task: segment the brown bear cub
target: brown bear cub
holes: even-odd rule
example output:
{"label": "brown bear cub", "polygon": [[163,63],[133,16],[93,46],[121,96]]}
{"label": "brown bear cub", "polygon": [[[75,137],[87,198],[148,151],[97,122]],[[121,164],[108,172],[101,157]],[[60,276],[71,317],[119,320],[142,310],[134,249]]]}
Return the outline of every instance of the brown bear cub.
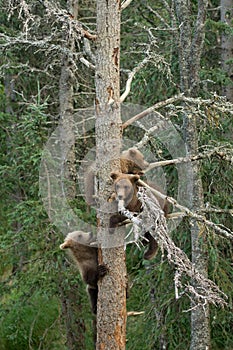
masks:
{"label": "brown bear cub", "polygon": [[65,239],[63,244],[59,245],[61,249],[70,249],[72,254],[73,258],[77,265],[83,280],[87,285],[87,291],[89,295],[92,311],[95,315],[97,311],[98,285],[99,278],[103,277],[107,272],[107,267],[104,265],[98,265],[98,248],[95,246],[90,246],[91,243],[94,244],[96,240],[94,238],[92,233],[88,232],[79,231],[75,231],[68,234]]}
{"label": "brown bear cub", "polygon": [[[141,176],[137,175],[124,174],[117,172],[111,173],[111,177],[114,181],[114,186],[115,192],[111,198],[117,200],[115,201],[119,203],[121,201],[125,208],[131,212],[135,212],[140,213],[142,205],[137,196],[138,188],[139,185],[137,183]],[[148,250],[144,253],[144,259],[150,260],[155,256],[158,247],[157,243],[153,237],[149,232],[146,232],[144,236],[148,241],[149,246]],[[110,233],[113,233],[115,228],[118,224],[123,222],[127,218],[123,215],[119,214],[113,214],[110,219]],[[166,216],[168,212],[168,203],[161,198],[157,198],[160,206]],[[156,185],[150,186],[160,190]]]}
{"label": "brown bear cub", "polygon": [[121,172],[127,174],[137,174],[142,175],[144,170],[149,166],[149,163],[145,161],[143,154],[138,150],[135,148],[130,148],[127,150],[122,152],[120,158]]}
{"label": "brown bear cub", "polygon": [[[145,161],[143,154],[138,150],[135,148],[130,148],[127,150],[122,152],[121,156],[120,157],[120,162],[121,172],[127,174],[137,174],[142,175],[144,170],[149,166],[149,163]],[[84,185],[85,198],[88,205],[95,205],[94,190],[94,176],[95,162],[88,168],[86,176],[85,174]]]}

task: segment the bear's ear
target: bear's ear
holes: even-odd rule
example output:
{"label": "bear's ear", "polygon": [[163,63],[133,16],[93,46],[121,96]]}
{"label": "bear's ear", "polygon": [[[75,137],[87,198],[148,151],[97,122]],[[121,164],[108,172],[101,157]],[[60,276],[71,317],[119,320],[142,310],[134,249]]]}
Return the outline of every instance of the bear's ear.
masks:
{"label": "bear's ear", "polygon": [[130,175],[130,181],[133,183],[137,182],[140,178],[141,177],[137,174],[133,175]]}
{"label": "bear's ear", "polygon": [[110,175],[113,180],[115,180],[119,177],[120,173],[118,172],[112,172]]}
{"label": "bear's ear", "polygon": [[135,148],[131,148],[127,151],[129,151],[129,155],[133,158],[137,155],[137,150]]}

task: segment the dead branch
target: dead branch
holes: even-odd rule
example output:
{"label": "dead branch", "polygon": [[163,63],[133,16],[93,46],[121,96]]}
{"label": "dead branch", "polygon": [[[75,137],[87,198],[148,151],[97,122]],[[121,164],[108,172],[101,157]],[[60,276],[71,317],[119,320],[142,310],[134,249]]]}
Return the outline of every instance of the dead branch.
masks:
{"label": "dead branch", "polygon": [[[211,116],[210,109],[216,112],[223,113],[228,113],[233,116],[233,103],[226,101],[225,97],[214,95],[212,99],[208,99],[194,98],[184,96],[184,94],[180,94],[165,100],[159,102],[140,113],[131,118],[122,125],[123,130],[135,122],[153,112],[156,110],[179,101],[185,102],[195,106],[197,106],[198,110],[192,112],[197,112],[210,121],[211,117],[212,119],[216,118]],[[206,109],[204,114],[198,109],[202,107]],[[177,106],[182,110],[183,106]],[[165,116],[161,118],[166,119]]]}
{"label": "dead branch", "polygon": [[89,40],[86,40],[85,37],[83,41],[84,45],[84,51],[86,55],[88,55],[93,64],[93,66],[96,60],[96,58],[91,49],[90,42]]}
{"label": "dead branch", "polygon": [[215,213],[228,214],[233,215],[233,209],[225,209],[211,208],[207,207],[209,208],[206,207],[205,209],[201,209],[198,213],[200,212],[201,213]]}
{"label": "dead branch", "polygon": [[33,47],[38,48],[37,52],[38,52],[43,49],[45,49],[49,51],[55,51],[63,53],[71,53],[68,49],[63,47],[62,45],[52,44],[53,37],[51,36],[44,37],[43,39],[39,40],[33,40],[26,38],[21,34],[17,37],[11,37],[1,33],[0,38],[4,41],[1,45],[2,49],[3,48],[13,47],[19,44],[23,45],[27,45],[29,47]]}
{"label": "dead branch", "polygon": [[[177,299],[186,294],[193,301],[195,305],[201,305],[204,307],[209,303],[216,305],[224,306],[228,304],[226,301],[227,297],[218,287],[216,284],[199,273],[184,252],[174,244],[168,233],[166,221],[164,214],[159,205],[157,200],[149,188],[141,187],[138,192],[138,197],[142,204],[143,210],[137,217],[137,222],[140,221],[139,225],[134,223],[134,227],[136,231],[140,230],[144,231],[141,233],[150,232],[153,237],[154,237],[161,248],[162,252],[167,251],[167,258],[169,263],[175,266],[176,270],[174,278],[175,288],[175,295]],[[182,281],[182,277],[185,276],[189,277],[189,280]],[[135,237],[142,237],[136,233]]]}
{"label": "dead branch", "polygon": [[95,68],[95,66],[93,64],[83,57],[81,57],[80,59],[80,63],[81,61],[85,66],[94,70]]}
{"label": "dead branch", "polygon": [[128,311],[127,314],[127,316],[136,316],[141,315],[145,313],[145,311],[137,312],[139,311]]}
{"label": "dead branch", "polygon": [[185,215],[187,214],[181,211],[178,212],[175,212],[167,214],[167,219],[175,219],[179,218],[187,216]]}
{"label": "dead branch", "polygon": [[121,10],[123,10],[128,7],[133,0],[127,0],[123,1],[123,3],[121,5]]}
{"label": "dead branch", "polygon": [[82,35],[86,38],[90,40],[95,41],[97,39],[97,35],[89,33],[87,30],[81,30]]}
{"label": "dead branch", "polygon": [[134,77],[137,73],[140,70],[150,61],[150,57],[147,57],[141,62],[129,73],[127,82],[126,83],[126,87],[124,93],[121,95],[120,100],[121,103],[124,102],[124,101],[129,94],[131,89],[131,84]]}
{"label": "dead branch", "polygon": [[217,224],[215,224],[211,221],[206,219],[203,215],[197,214],[193,212],[189,209],[188,208],[181,205],[173,198],[165,195],[158,191],[152,188],[144,182],[141,180],[137,181],[140,185],[145,187],[149,189],[152,193],[161,198],[164,200],[166,200],[175,207],[181,210],[181,212],[185,215],[202,223],[212,228],[212,229],[223,237],[228,239],[233,240],[233,232],[229,229],[225,227],[222,224],[220,228]]}
{"label": "dead branch", "polygon": [[[157,200],[150,189],[141,187],[138,192],[138,197],[141,202],[144,210],[137,216],[137,220],[134,220],[135,242],[141,238],[145,232],[150,232],[158,243],[162,251],[166,250],[168,261],[175,266],[176,270],[174,278],[175,286],[175,295],[177,299],[186,294],[197,305],[202,305],[203,307],[209,303],[216,305],[225,306],[227,297],[212,281],[206,278],[199,273],[183,251],[175,245],[171,238],[169,237],[166,224],[166,220]],[[185,275],[190,278],[190,282],[183,282],[181,278]],[[120,212],[127,216],[127,210],[121,207],[121,211]],[[141,234],[137,234],[140,230]]]}
{"label": "dead branch", "polygon": [[169,26],[167,22],[167,20],[163,19],[165,18],[161,16],[161,14],[156,11],[157,10],[152,9],[152,7],[148,5],[145,7],[158,18],[161,22],[162,23],[164,24],[165,28],[171,30],[175,30]]}
{"label": "dead branch", "polygon": [[203,156],[205,155],[198,155],[196,156],[181,157],[174,159],[161,161],[150,163],[150,164],[146,170],[145,168],[145,173],[151,170],[152,169],[163,166],[174,164],[185,163],[194,161],[199,160],[205,157]]}
{"label": "dead branch", "polygon": [[146,129],[143,124],[138,121],[137,122],[138,127],[139,127],[145,131],[143,138],[135,145],[135,149],[136,148],[140,149],[141,148],[148,143],[152,134],[159,131],[161,128],[163,131],[164,125],[164,124],[168,119],[166,118],[157,111],[154,111],[155,115],[159,117],[160,120],[154,126],[147,130]]}
{"label": "dead branch", "polygon": [[[76,40],[80,40],[82,38],[86,38],[89,40],[93,41],[97,38],[96,34],[91,34],[88,30],[83,28],[82,24],[74,18],[72,14],[65,9],[60,8],[57,3],[44,0],[46,1],[40,2],[45,10],[45,18],[50,24],[54,25],[56,23],[62,26],[63,31],[67,31],[68,34],[74,36]],[[39,19],[37,15],[33,14],[32,7],[23,0],[21,0],[15,5],[13,1],[14,0],[10,0],[8,4],[9,16],[12,16],[13,12],[16,11],[18,12],[18,17],[22,20],[24,25],[23,30],[26,40],[30,34],[30,26],[38,25]]]}
{"label": "dead branch", "polygon": [[223,146],[215,147],[209,150],[203,152],[193,156],[181,157],[174,159],[161,161],[155,162],[150,164],[146,170],[144,171],[145,173],[151,170],[151,169],[163,166],[174,164],[184,163],[191,162],[203,159],[207,157],[210,157],[214,155],[218,156],[222,159],[232,162],[233,162],[233,155],[232,150],[228,149],[226,149],[225,145]]}
{"label": "dead branch", "polygon": [[123,130],[124,129],[138,120],[146,116],[157,109],[161,108],[169,104],[171,104],[177,101],[182,99],[183,95],[184,94],[179,94],[181,95],[177,95],[164,101],[161,101],[152,106],[148,108],[147,109],[131,118],[122,125]]}
{"label": "dead branch", "polygon": [[212,98],[213,99],[207,99],[197,98],[187,97],[183,95],[182,97],[182,101],[187,102],[196,106],[201,107],[211,108],[219,112],[224,113],[228,113],[232,115],[233,115],[233,105],[231,102],[227,101],[225,97],[223,96],[219,96],[215,94],[214,94]]}

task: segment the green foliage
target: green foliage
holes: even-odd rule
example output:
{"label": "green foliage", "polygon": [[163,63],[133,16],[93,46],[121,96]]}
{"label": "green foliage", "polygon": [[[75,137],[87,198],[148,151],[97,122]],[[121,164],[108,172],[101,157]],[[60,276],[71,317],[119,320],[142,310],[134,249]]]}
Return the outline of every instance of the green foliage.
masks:
{"label": "green foliage", "polygon": [[3,308],[0,323],[1,338],[0,342],[2,350],[14,350],[37,349],[60,349],[64,350],[64,344],[61,348],[61,340],[58,332],[60,312],[59,307],[59,301],[54,297],[49,297],[43,294],[36,292],[22,302],[21,295],[14,290],[9,301],[9,297]]}
{"label": "green foliage", "polygon": [[[129,294],[130,296],[127,305],[128,311],[144,311],[144,314],[136,316],[129,316],[127,323],[127,336],[129,340],[127,344],[127,349],[132,350],[143,349],[147,350],[165,347],[170,350],[177,349],[187,349],[189,345],[190,331],[190,323],[188,313],[182,313],[189,308],[189,301],[184,298],[175,301],[173,277],[174,271],[164,258],[159,253],[153,262],[145,261],[132,269],[129,282],[133,285]],[[143,256],[138,256],[140,262]],[[137,337],[133,336],[137,333]]]}
{"label": "green foliage", "polygon": [[[61,61],[60,52],[44,51],[33,45],[28,46],[16,44],[5,49],[0,59],[0,73],[2,77],[0,88],[0,136],[1,142],[0,165],[0,193],[2,200],[0,206],[1,235],[0,250],[0,310],[0,350],[7,350],[67,350],[67,319],[73,318],[73,325],[80,329],[84,339],[81,350],[93,349],[92,330],[92,319],[88,298],[81,278],[74,266],[58,248],[64,238],[50,222],[39,195],[39,167],[44,146],[51,132],[56,126],[59,113],[58,91]],[[163,345],[169,350],[188,350],[190,342],[190,312],[183,312],[191,307],[186,296],[176,300],[174,294],[174,271],[160,251],[152,262],[143,261],[143,252],[133,247],[127,247],[127,262],[130,289],[127,304],[128,311],[145,311],[142,315],[127,317],[127,350],[143,350],[160,349]],[[173,95],[179,91],[179,75],[178,48],[172,33],[164,23],[174,26],[163,1],[150,1],[149,5],[162,17],[147,8],[149,2],[139,1],[122,12],[122,26],[121,67],[130,71],[145,58],[149,48],[151,56],[147,64],[134,77],[128,102],[149,106]],[[208,232],[209,276],[229,297],[229,308],[221,310],[211,306],[212,350],[233,350],[232,322],[232,264],[233,250],[228,241]],[[222,33],[232,34],[232,28],[220,22],[218,11],[209,11],[206,26],[206,35],[200,73],[202,97],[209,98],[215,91],[219,93],[230,81],[220,67],[220,52],[218,45]],[[232,171],[227,160],[217,157],[202,160],[201,169],[205,201],[210,207],[228,209],[232,207]],[[227,115],[213,111],[210,106],[201,112],[207,117],[198,119],[199,145],[215,146],[232,142],[232,121]],[[87,107],[93,103],[93,75],[81,67],[79,61],[78,82],[75,87],[75,107]],[[4,10],[0,15],[1,23],[0,32],[15,37],[21,33],[23,25],[17,13],[7,20],[9,14]],[[188,223],[184,220],[172,234],[175,243],[191,257],[191,246]],[[95,223],[95,210],[88,212],[83,198],[79,196],[68,203],[83,221]],[[94,145],[94,134],[93,129],[84,139],[77,140],[76,148],[77,168],[81,163],[84,156]],[[169,195],[177,196],[177,171],[175,166],[170,166],[165,169]],[[169,159],[170,155],[161,142],[149,139],[149,149],[157,159]],[[80,1],[80,13],[82,18],[88,17],[88,25],[95,30],[93,4]],[[207,218],[218,224],[232,227],[232,218],[229,213],[207,213]],[[143,135],[142,130],[132,126],[125,130],[125,135],[136,143]],[[39,40],[51,32],[51,26],[42,20],[39,30]],[[43,7],[40,2],[29,1],[37,15],[43,17]],[[53,22],[54,45],[60,44],[61,35]],[[178,112],[171,116],[179,129],[183,125]],[[122,93],[129,72],[122,71]],[[70,302],[72,313],[65,314],[64,309]],[[31,32],[37,39],[36,24]],[[197,1],[192,1],[192,7],[196,11]],[[12,83],[10,91],[5,91],[8,83]],[[62,8],[66,7],[66,1],[60,1]],[[217,8],[219,2],[214,0],[213,5]],[[162,112],[167,116],[167,109]],[[2,0],[1,7],[6,5]],[[195,19],[194,11],[191,18]]]}

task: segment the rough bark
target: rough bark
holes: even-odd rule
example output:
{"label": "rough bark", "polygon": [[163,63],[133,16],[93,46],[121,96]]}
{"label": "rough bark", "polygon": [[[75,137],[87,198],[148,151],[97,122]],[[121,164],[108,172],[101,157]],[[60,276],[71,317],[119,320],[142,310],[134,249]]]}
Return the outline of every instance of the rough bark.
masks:
{"label": "rough bark", "polygon": [[[194,25],[190,15],[190,5],[189,1],[184,1],[176,0],[175,5],[176,15],[180,31],[177,39],[179,44],[179,55],[180,69],[181,91],[187,95],[193,97],[197,96],[199,88],[199,81],[200,61],[205,33],[204,29],[206,12],[208,1],[198,1],[198,11]],[[202,307],[193,307],[191,314],[191,339],[190,350],[204,350],[209,349],[210,345],[209,308],[208,304],[205,309]],[[207,253],[205,247],[205,243],[206,233],[203,225],[192,220],[190,226],[192,241],[192,261],[200,273],[207,277],[208,271],[208,262]],[[191,115],[187,109],[187,113],[184,113],[184,137],[187,149],[187,155],[196,155],[198,151],[198,136],[195,115]],[[194,162],[192,168],[192,179],[190,193],[193,197],[190,197],[190,204],[193,211],[203,209],[204,203],[202,183],[200,173],[199,165]]]}
{"label": "rough bark", "polygon": [[[75,138],[74,131],[74,120],[73,116],[74,112],[73,100],[74,90],[74,84],[73,61],[72,53],[75,49],[75,40],[71,33],[64,33],[66,43],[67,52],[63,56],[61,66],[61,71],[59,83],[59,94],[60,116],[60,137],[62,165],[61,173],[62,196],[71,200],[75,195],[75,159],[74,142]],[[70,286],[69,290],[66,290],[62,282],[60,286],[61,292],[62,311],[66,327],[66,345],[69,350],[84,349],[85,345],[84,333],[85,327],[83,320],[79,317],[81,305],[77,304],[78,291],[76,286]],[[73,15],[75,20],[77,18],[78,2],[77,0],[67,1],[67,10]],[[66,151],[70,145],[73,145],[67,155]]]}
{"label": "rough bark", "polygon": [[99,254],[99,262],[106,264],[109,270],[108,274],[99,283],[99,290],[97,312],[97,341],[96,348],[100,350],[125,349],[126,313],[126,276],[125,257],[122,233],[116,231],[113,235],[109,235],[109,221],[110,215],[109,211],[110,205],[107,201],[111,193],[111,185],[110,172],[119,169],[119,158],[121,146],[121,130],[122,126],[120,112],[119,66],[120,50],[120,2],[113,0],[97,0],[97,40],[96,63],[96,99],[95,103],[96,121],[96,149],[97,171],[97,187],[99,203],[99,207],[97,211],[98,223],[98,236],[101,246]]}
{"label": "rough bark", "polygon": [[185,92],[189,91],[189,65],[186,63],[189,62],[189,58],[191,43],[191,26],[189,18],[190,18],[190,14],[189,1],[178,0],[174,1],[175,5],[176,16],[179,28],[179,34],[176,39],[177,39],[178,48],[179,52],[179,59],[180,79],[181,91]]}
{"label": "rough bark", "polygon": [[[233,55],[233,35],[226,32],[225,31],[222,35],[221,51],[222,67],[223,69],[231,80],[231,84],[225,85],[223,88],[223,95],[225,95],[229,101],[233,103],[233,61],[232,63]],[[226,24],[227,24],[232,27],[231,23],[233,16],[233,0],[221,0],[221,21]],[[231,62],[228,61],[231,60]]]}
{"label": "rough bark", "polygon": [[[64,34],[67,49],[63,56],[61,64],[61,73],[59,83],[59,94],[60,116],[60,129],[61,151],[62,162],[63,166],[61,170],[63,172],[61,177],[66,180],[62,195],[69,198],[74,198],[75,192],[75,178],[76,174],[75,165],[75,153],[74,146],[75,142],[74,125],[74,107],[73,103],[75,79],[74,74],[74,62],[72,53],[75,53],[75,40],[73,31],[68,31]],[[78,0],[67,0],[67,11],[72,14],[73,18],[77,20],[78,10]],[[66,152],[70,147],[70,145],[73,145],[67,155]]]}
{"label": "rough bark", "polygon": [[[194,307],[191,312],[191,341],[190,350],[206,350],[210,348],[210,337],[209,314],[209,306],[206,305],[205,309],[201,306],[195,307],[192,305]],[[190,222],[192,249],[192,261],[199,273],[201,273],[204,277],[208,277],[208,257],[205,244],[206,236],[206,231],[204,225],[192,219]],[[193,163],[192,170],[193,175],[192,184],[193,184],[191,201],[192,205],[192,210],[195,211],[202,210],[204,206],[203,190],[199,167],[198,163]],[[185,120],[184,135],[188,154],[196,154],[198,149],[198,137],[195,116],[193,116],[191,120],[187,114],[184,118]]]}

